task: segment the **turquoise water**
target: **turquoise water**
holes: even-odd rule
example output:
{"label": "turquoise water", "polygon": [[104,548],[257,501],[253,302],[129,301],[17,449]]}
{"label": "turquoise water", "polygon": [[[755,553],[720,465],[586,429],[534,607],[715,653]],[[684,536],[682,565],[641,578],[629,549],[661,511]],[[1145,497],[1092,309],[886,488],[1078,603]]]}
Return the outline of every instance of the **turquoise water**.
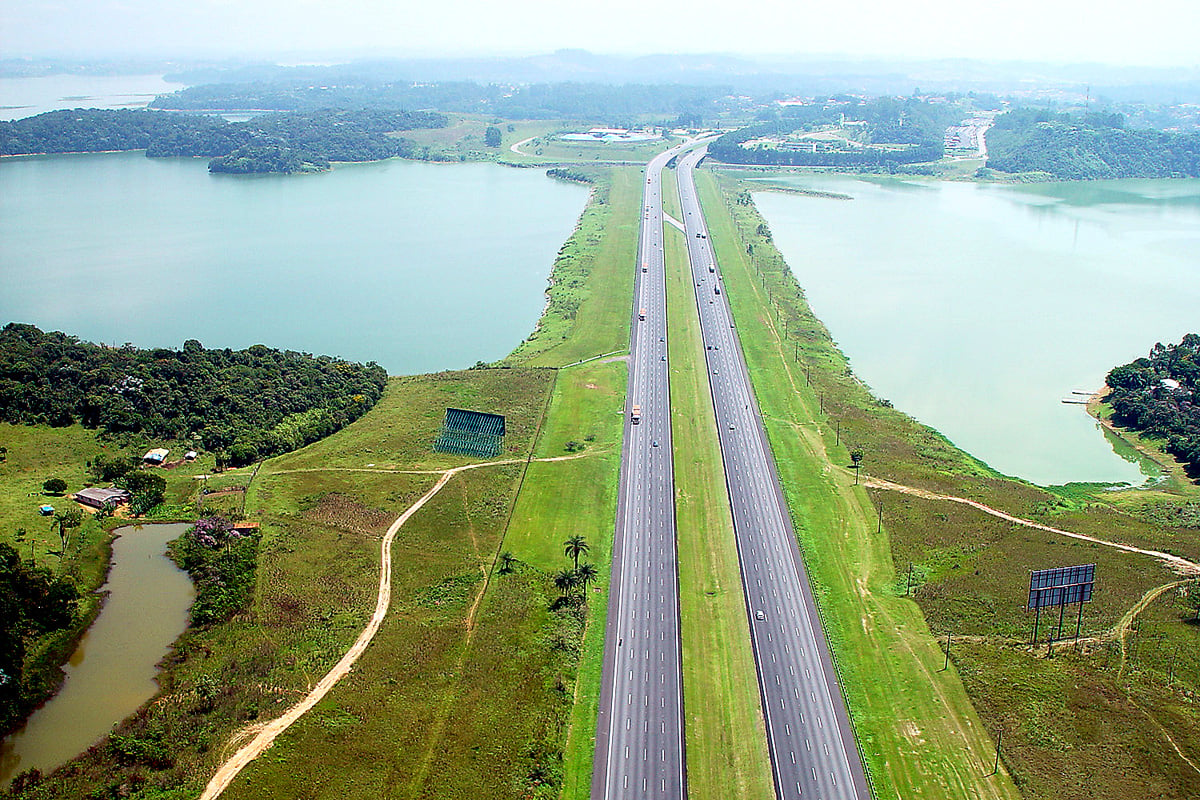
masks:
{"label": "turquoise water", "polygon": [[1184,333],[1200,331],[1200,180],[1141,180],[1046,184],[1019,187],[950,182],[794,175],[775,178],[794,186],[852,195],[852,201],[763,192],[754,198],[818,316],[824,321],[862,379],[877,393],[1000,471],[1046,485],[1075,481],[1142,482],[1140,467],[1117,456],[1083,408],[1060,402],[1073,392],[1098,390],[1110,368],[1146,354],[1155,342],[1177,341]]}
{"label": "turquoise water", "polygon": [[531,331],[543,307],[546,280],[558,248],[571,232],[587,198],[587,188],[550,179],[540,170],[518,170],[485,163],[447,165],[394,161],[340,166],[323,174],[287,176],[209,175],[203,159],[148,159],[136,152],[4,159],[0,169],[0,322],[21,321],[105,343],[179,347],[191,337],[210,347],[239,348],[255,344],[378,362],[394,375],[463,367],[504,356]]}

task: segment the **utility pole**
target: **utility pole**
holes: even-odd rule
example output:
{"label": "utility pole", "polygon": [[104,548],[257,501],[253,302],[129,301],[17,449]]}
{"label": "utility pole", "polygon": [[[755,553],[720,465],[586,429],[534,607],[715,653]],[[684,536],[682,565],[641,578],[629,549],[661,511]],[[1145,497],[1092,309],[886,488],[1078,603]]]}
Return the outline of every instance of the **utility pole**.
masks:
{"label": "utility pole", "polygon": [[[878,516],[877,535],[881,535],[882,523],[882,519],[883,503],[881,499],[878,511]],[[911,562],[910,564],[910,574],[911,572]]]}
{"label": "utility pole", "polygon": [[952,632],[948,631],[947,636],[947,642],[945,654],[945,661],[943,666],[942,671],[946,671],[948,669],[949,657],[951,648],[952,640]]}
{"label": "utility pole", "polygon": [[998,770],[1001,752],[1003,728],[1001,727],[997,729],[997,736],[995,756],[995,763],[992,775],[998,774]]}
{"label": "utility pole", "polygon": [[912,574],[913,570],[913,565],[911,561],[908,569],[907,578],[906,597],[909,597],[911,594]]}

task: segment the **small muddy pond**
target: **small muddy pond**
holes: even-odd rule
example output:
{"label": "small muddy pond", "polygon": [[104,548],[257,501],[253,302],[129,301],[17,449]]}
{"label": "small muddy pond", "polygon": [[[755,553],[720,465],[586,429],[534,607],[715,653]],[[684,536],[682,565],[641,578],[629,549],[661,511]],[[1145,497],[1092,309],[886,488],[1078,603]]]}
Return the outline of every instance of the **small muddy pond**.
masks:
{"label": "small muddy pond", "polygon": [[111,571],[102,590],[110,593],[101,612],[64,668],[67,678],[61,690],[20,729],[0,743],[0,788],[14,776],[33,767],[48,772],[86,749],[156,693],[157,663],[166,655],[171,644],[183,632],[194,593],[190,579],[165,556],[166,544],[181,535],[190,525],[182,523],[127,526],[116,530]]}

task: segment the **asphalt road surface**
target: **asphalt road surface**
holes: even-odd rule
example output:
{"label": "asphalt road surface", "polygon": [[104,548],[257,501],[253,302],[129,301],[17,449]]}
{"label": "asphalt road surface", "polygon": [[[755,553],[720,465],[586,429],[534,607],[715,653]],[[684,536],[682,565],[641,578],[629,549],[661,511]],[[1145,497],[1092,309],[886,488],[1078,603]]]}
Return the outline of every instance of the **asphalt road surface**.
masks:
{"label": "asphalt road surface", "polygon": [[[633,313],[625,427],[591,797],[599,799],[674,800],[686,797],[686,787],[672,448],[669,401],[661,173],[666,163],[690,143],[660,154],[647,165]],[[635,425],[630,418],[634,406],[640,406],[641,420]]]}
{"label": "asphalt road surface", "polygon": [[679,159],[678,182],[698,312],[733,517],[743,586],[777,796],[783,800],[867,800],[870,796],[857,747],[785,504],[772,457],[753,394],[721,276],[698,201],[692,171],[707,149],[699,148]]}

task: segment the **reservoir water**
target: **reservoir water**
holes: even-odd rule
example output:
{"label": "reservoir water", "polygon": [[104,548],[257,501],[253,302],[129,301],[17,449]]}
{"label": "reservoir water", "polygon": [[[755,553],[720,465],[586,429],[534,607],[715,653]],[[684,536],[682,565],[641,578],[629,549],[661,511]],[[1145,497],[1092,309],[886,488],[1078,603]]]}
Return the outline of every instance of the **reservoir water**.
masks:
{"label": "reservoir water", "polygon": [[47,704],[33,714],[24,727],[0,743],[0,788],[17,774],[33,767],[46,772],[82,752],[157,692],[157,663],[166,655],[171,644],[183,631],[194,594],[190,578],[165,556],[166,543],[180,536],[190,525],[173,523],[118,528],[110,573],[102,591],[110,593],[98,617],[85,634],[64,669],[67,677],[63,687]]}
{"label": "reservoir water", "polygon": [[587,198],[588,188],[547,178],[543,171],[515,169],[484,163],[446,165],[395,160],[338,166],[330,172],[310,175],[231,176],[210,174],[203,159],[149,159],[138,153],[13,158],[0,162],[0,322],[21,321],[101,343],[180,347],[186,339],[199,339],[205,346],[238,348],[256,344],[381,363],[391,374],[457,369],[504,356],[531,331],[543,307],[546,280],[558,248],[570,234]]}
{"label": "reservoir water", "polygon": [[111,76],[58,74],[38,77],[0,77],[0,120],[14,120],[55,110],[79,108],[140,108],[145,106],[159,94],[169,93],[183,88],[183,84],[165,81],[162,75],[115,75]]}
{"label": "reservoir water", "polygon": [[1140,466],[1120,458],[1082,407],[1060,402],[1073,392],[1099,390],[1109,369],[1146,354],[1156,342],[1177,342],[1185,333],[1200,331],[1200,180],[1140,180],[1010,186],[894,179],[867,180],[835,175],[790,175],[771,178],[797,187],[851,195],[850,201],[768,192],[755,193],[755,200],[816,313],[850,359],[856,373],[883,398],[949,437],[954,443],[1000,471],[1046,485],[1078,481],[1141,483]]}

